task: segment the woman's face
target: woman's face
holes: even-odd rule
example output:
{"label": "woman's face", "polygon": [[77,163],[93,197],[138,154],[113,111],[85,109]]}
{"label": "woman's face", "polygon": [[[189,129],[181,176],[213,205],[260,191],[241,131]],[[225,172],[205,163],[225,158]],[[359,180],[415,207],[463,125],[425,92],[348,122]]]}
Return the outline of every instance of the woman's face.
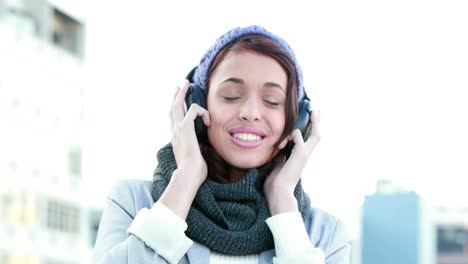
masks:
{"label": "woman's face", "polygon": [[285,124],[285,109],[287,82],[287,74],[277,61],[270,57],[250,51],[242,50],[240,51],[229,51],[211,75],[210,79],[207,106],[210,116],[211,124],[208,130],[208,138],[214,148],[226,162],[235,167],[243,169],[258,167],[269,161],[272,155],[279,150],[274,146],[283,132]]}

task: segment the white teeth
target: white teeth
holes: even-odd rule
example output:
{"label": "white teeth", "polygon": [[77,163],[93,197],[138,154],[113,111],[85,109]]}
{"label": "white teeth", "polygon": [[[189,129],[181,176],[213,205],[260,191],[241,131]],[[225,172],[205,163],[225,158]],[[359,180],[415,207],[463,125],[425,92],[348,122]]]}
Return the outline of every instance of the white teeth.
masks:
{"label": "white teeth", "polygon": [[257,135],[245,133],[235,133],[233,136],[238,139],[246,141],[256,141],[261,140],[261,137]]}

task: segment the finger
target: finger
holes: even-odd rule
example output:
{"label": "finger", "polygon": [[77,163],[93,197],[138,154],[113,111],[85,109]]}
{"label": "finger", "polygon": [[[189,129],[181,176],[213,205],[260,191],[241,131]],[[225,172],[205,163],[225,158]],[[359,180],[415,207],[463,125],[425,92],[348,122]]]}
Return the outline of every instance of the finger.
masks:
{"label": "finger", "polygon": [[282,149],[285,147],[286,147],[287,144],[289,140],[288,141],[288,137],[287,137],[283,139],[279,145],[278,148],[279,149],[281,150]]}
{"label": "finger", "polygon": [[178,90],[177,94],[174,99],[172,107],[172,121],[173,125],[175,125],[181,122],[184,118],[185,113],[184,112],[185,95],[186,95],[189,85],[188,81],[186,80],[185,79],[183,86]]}
{"label": "finger", "polygon": [[190,121],[193,123],[194,120],[199,116],[201,117],[205,125],[208,127],[210,126],[211,122],[209,115],[209,112],[205,109],[197,104],[192,104],[189,109],[186,115],[185,116],[184,120]]}
{"label": "finger", "polygon": [[305,149],[304,144],[303,138],[300,130],[299,129],[295,129],[290,135],[290,140],[294,141],[294,146],[291,153],[291,157],[295,157],[293,158],[288,159],[289,165],[293,168],[302,168],[302,167],[305,163],[307,161],[308,155],[307,149]]}
{"label": "finger", "polygon": [[308,141],[311,140],[318,140],[320,137],[320,128],[319,130],[320,125],[319,114],[318,110],[313,110],[315,111],[312,111],[310,116],[311,128],[310,136]]}
{"label": "finger", "polygon": [[292,140],[294,142],[295,146],[298,145],[303,145],[304,143],[304,141],[300,130],[296,128],[291,134],[290,136],[290,140]]}
{"label": "finger", "polygon": [[205,110],[207,112],[201,116],[203,123],[204,121],[205,126],[210,127],[211,123],[211,121],[209,113],[207,110],[201,107],[199,107]]}
{"label": "finger", "polygon": [[310,135],[305,144],[308,151],[310,153],[313,151],[320,140],[320,136],[319,123],[320,123],[319,118],[319,114],[317,110],[314,111],[313,110],[310,117],[311,127],[312,125]]}
{"label": "finger", "polygon": [[[185,79],[182,84],[176,87],[173,97],[173,100],[171,101],[175,102],[178,97],[177,97],[180,93],[182,88],[186,86],[188,83],[188,87],[189,85],[188,81],[189,80]],[[185,98],[185,95],[182,97]]]}
{"label": "finger", "polygon": [[180,90],[181,86],[177,86],[173,95],[172,101],[174,101],[176,97]]}
{"label": "finger", "polygon": [[[171,107],[170,111],[168,113],[170,121],[170,125],[172,125],[169,127],[173,128],[174,124],[173,123],[173,115],[172,117],[173,111],[173,107]],[[176,97],[180,90],[180,87],[182,86],[176,86],[176,88],[172,98],[173,103],[174,102]]]}
{"label": "finger", "polygon": [[313,110],[310,115],[310,122],[313,124],[319,124],[320,122],[320,111],[318,110]]}

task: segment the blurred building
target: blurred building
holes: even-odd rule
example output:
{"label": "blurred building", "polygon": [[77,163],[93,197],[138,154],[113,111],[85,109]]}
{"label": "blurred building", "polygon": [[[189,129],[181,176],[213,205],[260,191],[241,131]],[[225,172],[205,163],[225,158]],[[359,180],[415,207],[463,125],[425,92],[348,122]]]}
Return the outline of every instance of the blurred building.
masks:
{"label": "blurred building", "polygon": [[362,224],[359,236],[353,246],[359,249],[360,254],[353,257],[351,263],[361,264],[374,263],[398,263],[411,264],[415,263],[442,264],[468,264],[468,207],[463,208],[445,207],[428,207],[416,193],[405,191],[395,187],[390,181],[380,179],[377,183],[377,190],[375,194],[366,197],[362,210]]}
{"label": "blurred building", "polygon": [[391,182],[386,181],[382,181],[378,183],[377,193],[366,197],[364,203],[362,210],[361,258],[362,264],[393,264],[397,263],[402,264],[436,264],[436,250],[435,229],[431,214],[431,210],[416,193],[403,191],[392,188]]}
{"label": "blurred building", "polygon": [[69,5],[74,1],[18,0],[0,0],[0,264],[21,263],[48,264],[89,263],[93,241],[93,233],[99,221],[99,210],[91,208],[82,202],[81,170],[84,112],[84,42],[85,22],[81,14]]}
{"label": "blurred building", "polygon": [[437,264],[464,264],[468,263],[468,208],[460,208],[440,207],[435,209],[435,212],[434,216],[437,228]]}

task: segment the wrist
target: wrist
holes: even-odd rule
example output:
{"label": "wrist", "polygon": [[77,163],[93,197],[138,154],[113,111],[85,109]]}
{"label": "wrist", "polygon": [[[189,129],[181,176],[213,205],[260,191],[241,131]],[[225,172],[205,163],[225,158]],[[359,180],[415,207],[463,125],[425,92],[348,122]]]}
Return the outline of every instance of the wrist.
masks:
{"label": "wrist", "polygon": [[185,162],[179,165],[178,165],[176,170],[172,173],[171,181],[173,180],[181,183],[182,184],[187,185],[187,183],[190,183],[190,186],[195,187],[198,191],[198,189],[203,183],[206,179],[208,174],[206,165],[198,165],[197,163],[193,164],[191,163]]}
{"label": "wrist", "polygon": [[180,171],[178,169],[174,171],[170,181],[168,185],[159,200],[162,203],[180,217],[185,220],[187,216],[190,209],[192,203],[199,188],[201,184],[199,185],[188,180],[188,178],[183,176],[187,172]]}
{"label": "wrist", "polygon": [[195,172],[199,170],[191,169],[187,169],[187,167],[180,167],[175,170],[172,174],[171,179],[169,184],[175,186],[182,191],[190,193],[196,193],[206,178],[200,175],[196,175]]}
{"label": "wrist", "polygon": [[275,193],[273,192],[267,200],[271,215],[273,216],[279,214],[289,212],[297,212],[298,210],[298,206],[297,201],[293,193],[283,193],[285,192]]}

